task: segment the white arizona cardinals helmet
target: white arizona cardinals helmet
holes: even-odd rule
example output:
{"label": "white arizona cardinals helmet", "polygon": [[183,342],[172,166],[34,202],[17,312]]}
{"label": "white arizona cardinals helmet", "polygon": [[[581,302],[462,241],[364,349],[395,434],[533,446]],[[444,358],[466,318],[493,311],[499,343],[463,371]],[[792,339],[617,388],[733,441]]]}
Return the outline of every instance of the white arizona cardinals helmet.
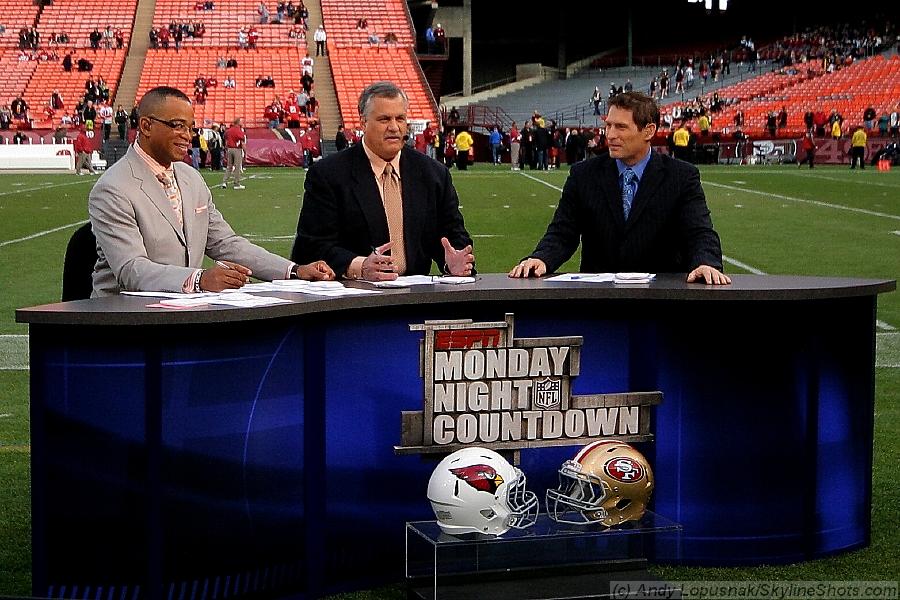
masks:
{"label": "white arizona cardinals helmet", "polygon": [[471,447],[456,451],[443,459],[435,469],[430,478],[427,494],[442,532],[454,535],[473,533],[501,535],[511,528],[527,528],[535,523],[538,512],[538,501],[535,494],[525,489],[526,479],[521,470],[512,466],[506,459],[493,450],[477,447]]}

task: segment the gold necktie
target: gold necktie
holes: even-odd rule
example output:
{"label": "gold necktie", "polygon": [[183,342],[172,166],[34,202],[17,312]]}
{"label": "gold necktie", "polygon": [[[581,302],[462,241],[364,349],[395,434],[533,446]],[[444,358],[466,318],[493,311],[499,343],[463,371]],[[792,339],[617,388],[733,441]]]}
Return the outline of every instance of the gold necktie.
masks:
{"label": "gold necktie", "polygon": [[157,175],[158,179],[164,186],[167,197],[177,217],[178,223],[183,226],[182,201],[180,192],[175,184],[174,178],[165,173],[161,173]]}
{"label": "gold necktie", "polygon": [[394,243],[391,252],[395,272],[402,275],[406,270],[406,264],[403,234],[403,208],[399,177],[395,176],[392,166],[389,162],[385,168],[383,176],[383,198],[388,224],[390,240]]}

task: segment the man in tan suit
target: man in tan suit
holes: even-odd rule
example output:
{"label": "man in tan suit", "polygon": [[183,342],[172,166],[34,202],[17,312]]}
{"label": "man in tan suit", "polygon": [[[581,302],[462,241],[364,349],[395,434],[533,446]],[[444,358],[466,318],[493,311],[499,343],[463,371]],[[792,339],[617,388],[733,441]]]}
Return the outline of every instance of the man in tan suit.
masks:
{"label": "man in tan suit", "polygon": [[[209,189],[199,173],[182,161],[190,146],[194,112],[188,97],[176,88],[158,87],[147,92],[139,104],[138,139],[122,159],[105,172],[89,195],[89,215],[97,243],[98,259],[93,276],[93,297],[112,295],[124,290],[183,292],[216,291],[244,286],[250,275],[266,280],[295,277],[312,280],[333,279],[334,273],[322,260],[302,266],[275,255],[237,235],[216,208]],[[210,269],[201,268],[204,254],[218,262]]]}

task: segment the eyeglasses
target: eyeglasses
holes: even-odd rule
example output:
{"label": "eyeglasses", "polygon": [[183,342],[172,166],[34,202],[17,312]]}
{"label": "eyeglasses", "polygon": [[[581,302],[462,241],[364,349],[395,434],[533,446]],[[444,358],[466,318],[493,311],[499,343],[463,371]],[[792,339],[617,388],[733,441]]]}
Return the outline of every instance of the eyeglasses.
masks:
{"label": "eyeglasses", "polygon": [[191,131],[191,126],[184,122],[174,121],[170,121],[164,120],[148,115],[147,118],[165,125],[171,129],[178,133],[185,133]]}

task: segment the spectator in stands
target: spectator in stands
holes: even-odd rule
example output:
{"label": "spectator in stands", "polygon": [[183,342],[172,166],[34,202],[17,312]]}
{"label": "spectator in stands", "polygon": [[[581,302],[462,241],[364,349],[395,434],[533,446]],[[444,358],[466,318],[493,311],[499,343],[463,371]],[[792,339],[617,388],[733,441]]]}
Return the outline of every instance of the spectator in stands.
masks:
{"label": "spectator in stands", "polygon": [[277,129],[281,124],[281,107],[277,99],[265,107],[263,115],[267,122],[270,129]]}
{"label": "spectator in stands", "polygon": [[316,116],[319,103],[315,96],[315,92],[310,92],[307,103],[306,107],[307,115],[312,117]]}
{"label": "spectator in stands", "polygon": [[160,45],[159,34],[156,28],[150,28],[149,34],[149,38],[150,48],[154,49],[158,49]]}
{"label": "spectator in stands", "polygon": [[257,7],[257,12],[259,19],[259,24],[267,24],[269,21],[270,13],[264,1],[260,1]]}
{"label": "spectator in stands", "polygon": [[49,106],[55,111],[64,109],[64,102],[63,98],[58,89],[54,89],[51,94],[49,101]]}
{"label": "spectator in stands", "polygon": [[345,133],[345,129],[343,124],[339,124],[335,137],[335,146],[337,151],[341,151],[349,147],[349,143]]}
{"label": "spectator in stands", "polygon": [[460,118],[460,114],[455,106],[451,106],[451,110],[449,112],[447,119],[447,124],[451,125],[455,125],[459,123]]}
{"label": "spectator in stands", "polygon": [[284,1],[280,1],[277,3],[276,14],[276,18],[273,22],[279,24],[283,22],[286,12],[286,6]]}
{"label": "spectator in stands", "polygon": [[776,137],[777,129],[777,113],[774,111],[770,111],[767,116],[766,123],[766,128],[768,132],[771,137]]}
{"label": "spectator in stands", "polygon": [[424,153],[430,158],[434,159],[436,154],[435,147],[435,141],[436,133],[433,124],[429,121],[425,123],[425,125],[422,134],[422,140],[424,144]]}
{"label": "spectator in stands", "polygon": [[368,31],[367,38],[367,42],[371,45],[377,45],[380,41],[377,33],[374,28]]}
{"label": "spectator in stands", "polygon": [[897,138],[900,134],[900,104],[899,102],[890,115],[889,126],[889,131],[891,138]]}
{"label": "spectator in stands", "polygon": [[238,61],[233,57],[232,57],[227,60],[226,65],[227,68],[237,68],[238,66]]}
{"label": "spectator in stands", "polygon": [[875,120],[877,116],[876,110],[871,105],[864,110],[863,115],[863,120],[864,126],[868,132],[869,131],[873,130],[875,126]]}
{"label": "spectator in stands", "polygon": [[234,190],[241,190],[246,188],[241,183],[245,147],[247,138],[242,126],[242,119],[239,117],[233,120],[232,124],[226,131],[224,135],[224,143],[226,151],[226,158],[225,173],[220,187],[226,188],[230,178],[233,182]]}
{"label": "spectator in stands", "polygon": [[306,35],[305,31],[303,27],[299,25],[294,25],[288,32],[288,37],[294,39],[299,43],[306,41]]}
{"label": "spectator in stands", "polygon": [[66,72],[72,72],[73,61],[72,56],[72,51],[68,51],[63,58],[62,63],[63,70]]}
{"label": "spectator in stands", "polygon": [[170,39],[171,35],[168,29],[164,27],[160,27],[158,30],[158,37],[160,45],[164,49],[168,49],[170,44]]}
{"label": "spectator in stands", "polygon": [[107,25],[107,26],[102,33],[102,41],[104,49],[111,49],[114,41],[114,32],[111,25]]}
{"label": "spectator in stands", "polygon": [[20,130],[15,133],[12,139],[12,144],[20,145],[30,141],[28,137],[24,135],[24,133]]}
{"label": "spectator in stands", "polygon": [[850,169],[853,170],[858,162],[860,170],[864,170],[865,160],[864,161],[867,142],[866,128],[862,126],[858,126],[851,137],[850,162]]}
{"label": "spectator in stands", "polygon": [[314,60],[308,53],[300,60],[301,68],[301,75],[308,75],[312,78],[314,65]]}
{"label": "spectator in stands", "polygon": [[242,49],[246,49],[248,44],[248,38],[247,31],[245,27],[241,27],[238,32],[237,37],[237,41],[238,47]]}
{"label": "spectator in stands", "polygon": [[[571,171],[555,214],[545,234],[529,257],[519,262],[509,273],[509,277],[539,277],[555,271],[574,254],[580,242],[582,246],[581,272],[646,271],[656,273],[668,272],[677,273],[690,272],[685,281],[728,285],[731,281],[722,271],[721,242],[713,228],[698,171],[694,166],[653,151],[651,146],[659,118],[659,108],[651,98],[638,92],[622,93],[611,101],[606,119],[609,144],[609,155],[575,165]],[[637,195],[641,201],[634,209],[631,201]]]}
{"label": "spectator in stands", "polygon": [[75,167],[76,175],[82,175],[82,168],[86,169],[91,174],[97,174],[91,163],[92,148],[88,137],[84,128],[80,128],[73,145],[73,149],[76,154]]}
{"label": "spectator in stands", "polygon": [[223,81],[223,87],[227,89],[232,89],[236,88],[236,81],[232,75],[228,75]]}
{"label": "spectator in stands", "polygon": [[172,34],[172,39],[175,45],[176,52],[179,51],[183,42],[184,34],[182,27],[176,27],[174,32]]}
{"label": "spectator in stands", "polygon": [[777,125],[779,130],[787,127],[788,123],[788,113],[785,105],[784,104],[779,112],[778,117],[778,123]]}
{"label": "spectator in stands", "polygon": [[97,111],[94,104],[93,100],[88,100],[81,113],[82,122],[92,130],[95,122],[97,118]]}
{"label": "spectator in stands", "polygon": [[312,76],[308,73],[304,73],[300,78],[300,82],[303,89],[307,94],[311,93],[314,80]]}
{"label": "spectator in stands", "polygon": [[9,130],[12,122],[12,114],[9,105],[3,105],[0,109],[0,129],[5,130]]}
{"label": "spectator in stands", "polygon": [[444,29],[440,23],[436,23],[433,31],[438,53],[446,52],[446,33]]}
{"label": "spectator in stands", "polygon": [[67,126],[61,122],[60,125],[54,130],[53,137],[53,144],[62,144],[66,142],[67,136]]}
{"label": "spectator in stands", "polygon": [[390,44],[395,44],[399,42],[399,40],[394,32],[389,32],[385,34],[384,38],[384,42]]}
{"label": "spectator in stands", "polygon": [[110,136],[114,113],[112,108],[107,101],[101,101],[100,105],[97,111],[98,116],[103,127],[103,137],[104,141],[108,141]]}
{"label": "spectator in stands", "polygon": [[139,118],[139,114],[138,105],[136,101],[133,107],[129,114],[129,125],[130,129],[136,129],[138,126]]}
{"label": "spectator in stands", "polygon": [[259,32],[255,26],[251,25],[247,32],[247,44],[248,48],[253,49],[257,48],[258,42],[260,36]]}
{"label": "spectator in stands", "polygon": [[21,93],[16,96],[10,105],[13,120],[26,121],[28,118],[29,105],[23,98]]}
{"label": "spectator in stands", "polygon": [[128,114],[120,103],[116,111],[114,119],[117,126],[118,135],[120,140],[127,140],[127,128],[129,119]]}
{"label": "spectator in stands", "polygon": [[319,25],[314,34],[314,40],[316,44],[316,56],[327,56],[326,46],[327,36],[325,29],[323,25]]}
{"label": "spectator in stands", "polygon": [[117,49],[122,49],[124,46],[124,33],[121,28],[117,28],[114,33],[115,44]]}
{"label": "spectator in stands", "polygon": [[205,105],[208,95],[208,91],[204,84],[194,87],[194,100],[195,104],[200,105]]}
{"label": "spectator in stands", "polygon": [[[363,91],[357,105],[365,131],[361,146],[325,158],[312,166],[306,178],[305,191],[292,257],[318,257],[326,260],[336,273],[348,279],[391,280],[400,275],[428,274],[434,261],[446,273],[459,276],[475,274],[471,237],[466,232],[457,196],[446,170],[406,145],[408,100],[404,92],[390,82],[375,82]],[[381,226],[373,230],[368,227],[366,215],[373,212],[380,217]],[[417,201],[402,203],[403,192],[410,198],[415,195]]]}
{"label": "spectator in stands", "polygon": [[595,116],[599,116],[602,114],[600,108],[602,100],[602,94],[600,90],[599,86],[595,86],[594,90],[591,97],[590,102],[592,103]]}
{"label": "spectator in stands", "polygon": [[95,50],[99,49],[102,38],[103,37],[100,31],[95,27],[93,31],[89,35],[89,40],[91,48]]}

